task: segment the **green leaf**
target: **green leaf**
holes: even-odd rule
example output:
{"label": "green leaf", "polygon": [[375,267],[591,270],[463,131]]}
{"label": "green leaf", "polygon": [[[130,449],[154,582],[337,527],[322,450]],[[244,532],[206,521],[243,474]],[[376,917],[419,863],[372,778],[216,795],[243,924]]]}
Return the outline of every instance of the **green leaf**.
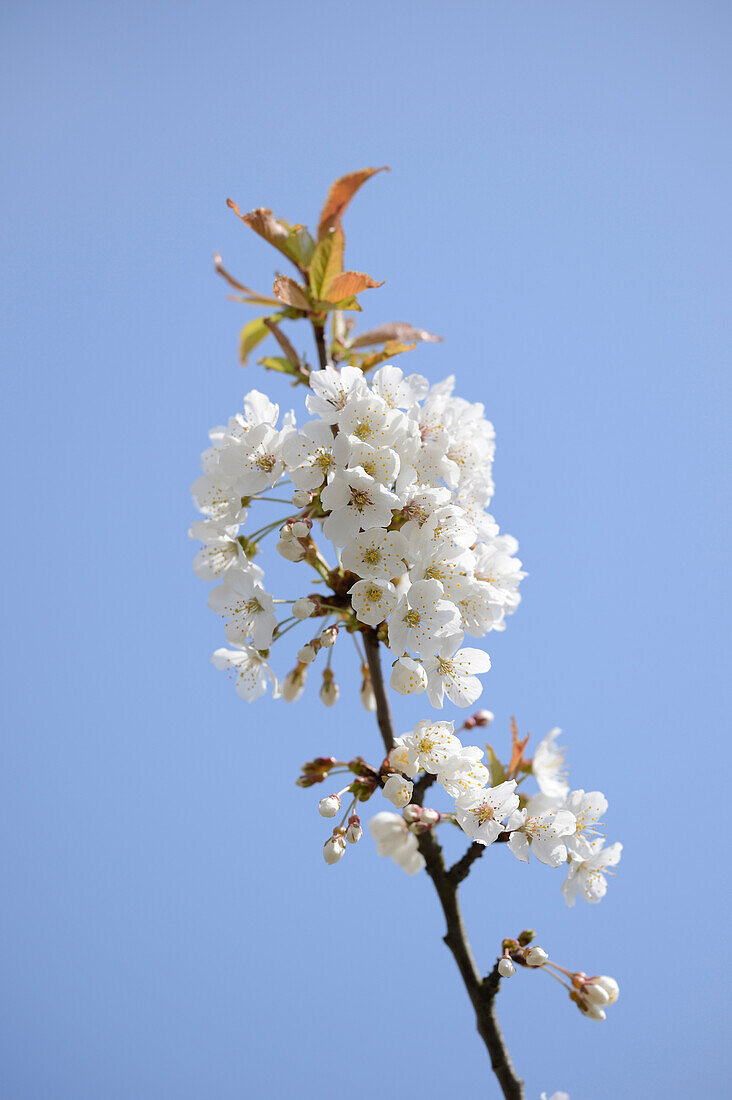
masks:
{"label": "green leaf", "polygon": [[491,786],[496,786],[505,781],[505,772],[503,766],[497,757],[494,751],[490,745],[486,743],[485,747],[489,760],[491,779]]}
{"label": "green leaf", "polygon": [[332,280],[337,275],[342,273],[343,267],[344,237],[342,229],[338,226],[319,242],[315,249],[308,273],[311,289],[316,298],[321,298],[323,290]]}
{"label": "green leaf", "polygon": [[307,269],[312,261],[316,245],[306,226],[297,225],[291,229],[286,243],[283,249],[292,260],[302,269]]}
{"label": "green leaf", "polygon": [[239,350],[239,359],[241,364],[245,365],[248,358],[252,351],[271,333],[265,322],[265,318],[259,317],[251,321],[243,327],[240,335]]}
{"label": "green leaf", "polygon": [[297,372],[292,363],[285,357],[265,357],[258,360],[258,363],[267,369],[291,375],[298,377]]}

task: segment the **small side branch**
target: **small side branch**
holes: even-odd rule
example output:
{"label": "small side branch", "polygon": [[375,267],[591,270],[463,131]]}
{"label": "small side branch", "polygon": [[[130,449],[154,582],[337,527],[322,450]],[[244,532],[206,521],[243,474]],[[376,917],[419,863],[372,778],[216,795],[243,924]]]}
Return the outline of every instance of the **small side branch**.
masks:
{"label": "small side branch", "polygon": [[[482,978],[473,956],[459,905],[458,885],[467,875],[473,862],[481,855],[484,846],[473,843],[464,856],[449,871],[446,867],[441,847],[433,830],[418,837],[419,848],[425,860],[426,870],[436,889],[446,922],[444,941],[454,957],[475,1012],[477,1029],[489,1053],[492,1068],[506,1100],[525,1100],[523,1083],[517,1076],[503,1038],[495,1011],[495,999],[500,986],[497,964],[487,978]],[[394,746],[394,727],[381,667],[379,641],[374,630],[363,631],[365,649],[377,706],[377,719],[386,753]],[[415,786],[415,800],[421,805],[423,797],[433,778],[425,775]]]}

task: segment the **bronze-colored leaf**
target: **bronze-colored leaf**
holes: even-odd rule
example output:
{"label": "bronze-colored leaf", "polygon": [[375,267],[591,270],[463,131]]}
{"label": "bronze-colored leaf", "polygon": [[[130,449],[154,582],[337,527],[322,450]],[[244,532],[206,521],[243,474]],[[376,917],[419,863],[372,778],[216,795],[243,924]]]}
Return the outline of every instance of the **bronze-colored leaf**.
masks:
{"label": "bronze-colored leaf", "polygon": [[388,341],[380,351],[375,352],[363,355],[354,355],[349,357],[349,364],[359,367],[362,371],[366,372],[388,359],[390,359],[401,353],[413,350],[417,346],[415,342],[409,345],[401,343],[397,341]]}
{"label": "bronze-colored leaf", "polygon": [[385,324],[357,335],[350,343],[350,348],[368,347],[395,340],[402,343],[421,342],[440,342],[443,338],[425,330],[419,329],[409,323],[395,322]]}
{"label": "bronze-colored leaf", "polygon": [[326,201],[322,211],[318,227],[317,240],[321,241],[331,229],[340,223],[343,213],[351,200],[361,186],[376,173],[389,169],[387,165],[380,168],[369,168],[348,174],[335,181],[330,187]]}
{"label": "bronze-colored leaf", "polygon": [[328,286],[332,279],[343,272],[343,255],[345,242],[342,227],[337,225],[316,246],[308,272],[309,280],[311,289],[316,298],[320,298],[324,288]]}
{"label": "bronze-colored leaf", "polygon": [[338,303],[357,294],[366,289],[379,287],[384,284],[375,280],[363,273],[352,271],[346,271],[331,279],[322,296],[325,301]]}
{"label": "bronze-colored leaf", "polygon": [[516,720],[513,716],[511,719],[512,751],[511,759],[507,771],[507,778],[511,779],[522,769],[525,767],[526,763],[523,756],[523,752],[529,740],[529,733],[522,741],[519,736]]}
{"label": "bronze-colored leaf", "polygon": [[271,210],[266,208],[258,208],[246,214],[242,214],[237,204],[228,197],[227,204],[239,218],[259,235],[276,247],[281,248],[283,242],[287,240],[290,231],[286,224],[274,217]]}
{"label": "bronze-colored leaf", "polygon": [[273,291],[276,298],[281,302],[296,309],[310,312],[311,304],[305,289],[288,276],[280,275],[274,280]]}

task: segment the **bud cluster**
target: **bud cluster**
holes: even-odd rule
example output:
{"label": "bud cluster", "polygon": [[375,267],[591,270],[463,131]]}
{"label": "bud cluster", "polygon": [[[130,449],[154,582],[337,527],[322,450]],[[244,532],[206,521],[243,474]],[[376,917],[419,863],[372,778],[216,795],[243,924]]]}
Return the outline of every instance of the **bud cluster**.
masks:
{"label": "bud cluster", "polygon": [[516,939],[505,938],[502,943],[503,954],[497,964],[497,970],[501,977],[507,978],[516,974],[516,965],[531,969],[542,969],[568,990],[570,998],[587,1018],[602,1022],[606,1017],[605,1009],[616,1002],[619,997],[619,985],[615,979],[606,975],[597,975],[590,977],[582,971],[571,971],[551,961],[546,951],[538,945],[532,945],[534,930],[526,930]]}

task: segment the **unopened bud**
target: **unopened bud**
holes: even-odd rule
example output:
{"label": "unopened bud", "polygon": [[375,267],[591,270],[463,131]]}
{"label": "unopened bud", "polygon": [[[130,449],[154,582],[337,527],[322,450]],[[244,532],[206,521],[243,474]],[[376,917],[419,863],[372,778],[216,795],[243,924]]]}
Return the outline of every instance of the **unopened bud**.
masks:
{"label": "unopened bud", "polygon": [[409,657],[400,657],[394,664],[390,679],[390,686],[401,695],[418,694],[424,691],[427,686],[427,675],[421,662]]}
{"label": "unopened bud", "polygon": [[298,651],[297,657],[299,662],[306,665],[311,663],[316,659],[317,653],[315,647],[311,644],[307,644]]}
{"label": "unopened bud", "polygon": [[535,931],[532,929],[526,929],[521,932],[518,937],[518,944],[523,947],[527,946],[531,943],[535,936]]}
{"label": "unopened bud", "polygon": [[511,959],[507,957],[502,957],[498,963],[498,971],[501,976],[505,978],[508,978],[512,976],[516,973],[516,969]]}
{"label": "unopened bud", "polygon": [[527,949],[524,954],[524,958],[527,965],[531,967],[538,967],[543,965],[548,961],[549,955],[539,946],[535,946]]}
{"label": "unopened bud", "polygon": [[330,865],[337,863],[345,853],[346,847],[346,842],[343,836],[339,834],[332,836],[324,843],[323,853],[325,862]]}
{"label": "unopened bud", "polygon": [[602,989],[608,995],[607,1005],[615,1004],[619,997],[619,985],[615,979],[606,975],[593,977],[583,991],[587,997],[589,988]]}
{"label": "unopened bud", "polygon": [[280,538],[285,541],[292,541],[294,536],[291,522],[288,521],[283,524],[279,530]]}
{"label": "unopened bud", "polygon": [[310,492],[306,490],[294,490],[292,497],[292,502],[295,507],[300,508],[306,507],[312,501],[312,496]]}
{"label": "unopened bud", "polygon": [[486,709],[482,709],[475,713],[473,717],[476,726],[481,727],[487,727],[494,719],[494,713]]}
{"label": "unopened bud", "polygon": [[584,985],[582,989],[582,995],[584,999],[593,1004],[602,1007],[608,1004],[610,1000],[609,995],[605,989],[590,982]]}
{"label": "unopened bud", "polygon": [[334,705],[337,701],[339,697],[339,689],[334,680],[334,675],[331,669],[326,668],[323,673],[323,682],[320,689],[319,695],[322,702],[329,707]]}
{"label": "unopened bud", "polygon": [[338,628],[335,626],[331,626],[322,631],[319,637],[319,640],[322,646],[329,648],[335,644],[338,636]]}
{"label": "unopened bud", "polygon": [[287,702],[296,701],[302,694],[305,686],[306,678],[306,670],[304,665],[299,665],[289,673],[288,673],[282,683],[281,692],[282,698]]}
{"label": "unopened bud", "polygon": [[294,562],[300,562],[305,556],[305,550],[300,543],[295,540],[288,541],[281,539],[276,543],[276,550],[284,559]]}
{"label": "unopened bud", "polygon": [[293,615],[298,619],[303,620],[312,616],[317,609],[316,603],[312,600],[306,597],[302,597],[294,601],[292,608]]}
{"label": "unopened bud", "polygon": [[603,1008],[589,1002],[585,999],[578,996],[575,1001],[583,1015],[590,1019],[597,1021],[604,1021],[606,1018],[606,1014]]}
{"label": "unopened bud", "polygon": [[419,820],[422,814],[422,808],[419,806],[410,804],[405,807],[402,815],[405,821],[410,824]]}
{"label": "unopened bud", "polygon": [[420,819],[428,825],[432,825],[436,824],[441,820],[441,814],[437,811],[430,808],[424,808]]}
{"label": "unopened bud", "polygon": [[431,826],[421,819],[414,822],[408,826],[409,831],[415,835],[422,835],[430,830]]}
{"label": "unopened bud", "polygon": [[311,521],[298,519],[291,524],[292,534],[297,538],[305,538],[309,537],[311,526],[312,526]]}
{"label": "unopened bud", "polygon": [[363,832],[359,818],[354,815],[349,820],[345,835],[348,843],[355,844],[362,838]]}
{"label": "unopened bud", "polygon": [[397,808],[401,808],[405,806],[410,802],[413,791],[413,783],[399,775],[391,775],[386,781],[382,792],[387,799],[393,803]]}
{"label": "unopened bud", "polygon": [[318,811],[323,817],[330,818],[335,817],[339,811],[341,806],[340,796],[337,794],[332,794],[321,799],[318,805]]}
{"label": "unopened bud", "polygon": [[369,712],[374,712],[376,709],[376,700],[370,679],[363,681],[360,691],[360,697],[363,707]]}

